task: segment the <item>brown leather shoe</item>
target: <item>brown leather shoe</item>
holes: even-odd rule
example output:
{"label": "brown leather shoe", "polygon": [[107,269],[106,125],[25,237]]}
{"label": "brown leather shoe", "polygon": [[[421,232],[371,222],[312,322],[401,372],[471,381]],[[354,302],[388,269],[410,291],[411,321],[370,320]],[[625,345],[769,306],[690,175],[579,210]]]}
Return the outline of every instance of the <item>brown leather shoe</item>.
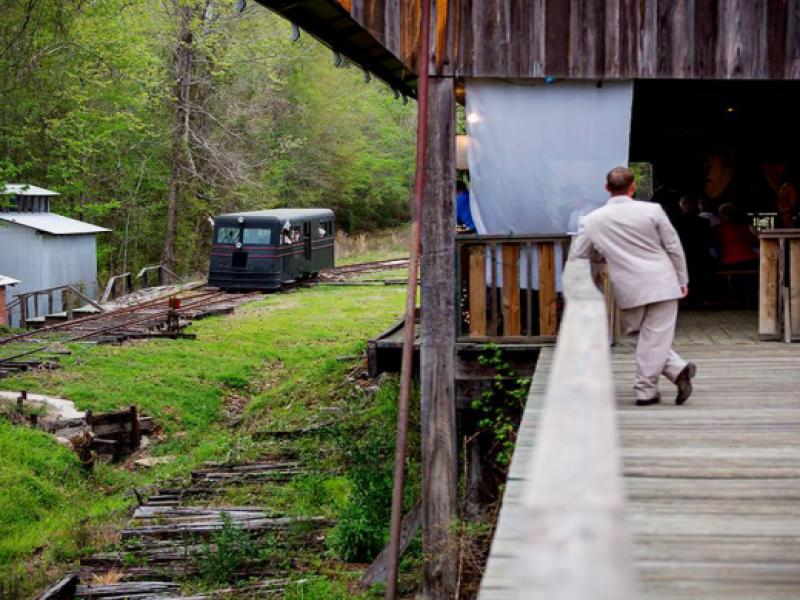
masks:
{"label": "brown leather shoe", "polygon": [[696,374],[697,369],[696,364],[689,362],[679,375],[677,379],[676,384],[678,391],[675,401],[677,405],[683,405],[689,398],[693,391],[692,380]]}
{"label": "brown leather shoe", "polygon": [[636,399],[636,406],[649,406],[657,404],[661,402],[660,394],[658,394],[654,397],[649,399]]}

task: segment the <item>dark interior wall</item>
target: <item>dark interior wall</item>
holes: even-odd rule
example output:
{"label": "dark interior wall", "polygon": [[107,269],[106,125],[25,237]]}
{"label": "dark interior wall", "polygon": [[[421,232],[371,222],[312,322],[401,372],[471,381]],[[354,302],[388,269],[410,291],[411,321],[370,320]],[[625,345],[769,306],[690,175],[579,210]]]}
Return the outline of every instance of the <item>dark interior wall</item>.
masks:
{"label": "dark interior wall", "polygon": [[775,210],[777,186],[786,179],[800,185],[800,82],[761,82],[665,81],[635,81],[632,121],[630,157],[632,162],[653,163],[656,194],[676,196],[687,193],[700,197],[709,197],[716,205],[730,201],[746,211],[771,212]]}

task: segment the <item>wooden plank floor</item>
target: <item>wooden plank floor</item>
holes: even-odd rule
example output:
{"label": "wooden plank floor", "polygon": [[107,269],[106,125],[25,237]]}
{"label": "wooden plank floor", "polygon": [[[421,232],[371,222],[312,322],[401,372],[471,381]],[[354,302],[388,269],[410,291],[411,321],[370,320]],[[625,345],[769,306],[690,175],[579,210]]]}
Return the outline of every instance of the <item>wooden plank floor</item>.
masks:
{"label": "wooden plank floor", "polygon": [[[673,404],[674,387],[664,379],[661,386],[664,402],[656,407],[635,408],[632,386],[635,363],[632,345],[623,344],[614,349],[612,358],[617,390],[618,416],[630,521],[643,598],[663,600],[694,599],[756,600],[800,598],[800,345],[756,342],[754,314],[722,311],[715,313],[688,312],[681,315],[675,350],[698,365],[694,396],[681,408]],[[484,599],[509,597],[506,586],[507,574],[517,546],[516,510],[533,444],[552,353],[548,348],[540,356],[520,432],[498,527],[480,597]]]}

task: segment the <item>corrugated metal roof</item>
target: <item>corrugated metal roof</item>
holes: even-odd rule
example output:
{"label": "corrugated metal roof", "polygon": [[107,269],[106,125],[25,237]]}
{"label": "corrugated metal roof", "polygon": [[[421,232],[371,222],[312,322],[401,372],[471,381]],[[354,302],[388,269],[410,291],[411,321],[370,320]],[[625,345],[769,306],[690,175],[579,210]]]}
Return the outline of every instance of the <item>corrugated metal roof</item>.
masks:
{"label": "corrugated metal roof", "polygon": [[67,235],[90,234],[107,232],[111,230],[91,224],[52,213],[5,212],[0,214],[0,220],[13,223],[55,235]]}
{"label": "corrugated metal roof", "polygon": [[0,287],[4,287],[11,286],[18,284],[20,281],[4,275],[0,275]]}
{"label": "corrugated metal roof", "polygon": [[60,195],[59,193],[35,186],[27,184],[6,184],[2,193],[4,195],[38,196],[56,196]]}

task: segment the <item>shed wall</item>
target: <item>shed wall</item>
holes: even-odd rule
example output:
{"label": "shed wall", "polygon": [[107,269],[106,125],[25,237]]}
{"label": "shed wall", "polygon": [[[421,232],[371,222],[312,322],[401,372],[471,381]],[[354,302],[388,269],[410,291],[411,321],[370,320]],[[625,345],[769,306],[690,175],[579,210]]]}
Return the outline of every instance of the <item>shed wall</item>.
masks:
{"label": "shed wall", "polygon": [[[41,233],[30,228],[8,223],[0,224],[0,273],[20,280],[19,284],[7,290],[7,303],[21,293],[65,285],[82,285],[85,294],[96,299],[98,292],[96,254],[96,239],[94,235],[55,236]],[[60,298],[55,298],[54,310],[60,310]]]}
{"label": "shed wall", "polygon": [[[436,12],[433,73],[473,77],[558,77],[620,79],[643,78],[736,79],[800,79],[800,0],[434,0]],[[338,0],[354,19],[412,69],[418,40],[420,0]]]}

